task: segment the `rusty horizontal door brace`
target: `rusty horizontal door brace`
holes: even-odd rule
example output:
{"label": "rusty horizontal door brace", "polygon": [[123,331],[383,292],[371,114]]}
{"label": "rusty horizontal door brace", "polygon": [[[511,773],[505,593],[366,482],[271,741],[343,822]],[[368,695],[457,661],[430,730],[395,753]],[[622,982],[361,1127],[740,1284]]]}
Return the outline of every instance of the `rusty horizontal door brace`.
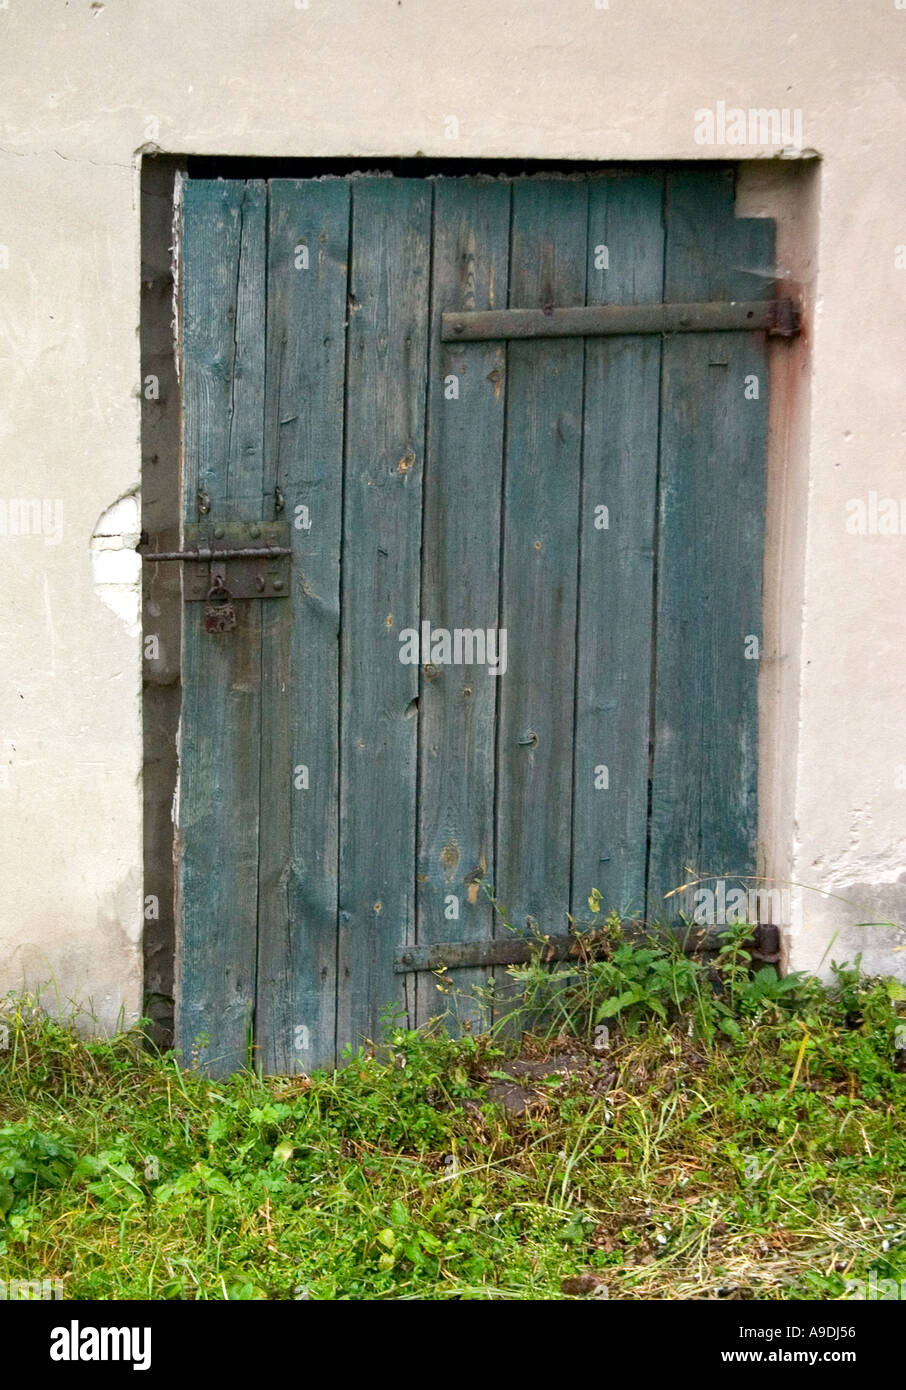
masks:
{"label": "rusty horizontal door brace", "polygon": [[[394,969],[397,974],[415,971],[436,971],[446,968],[485,967],[528,963],[537,951],[544,962],[589,958],[599,955],[605,942],[602,932],[590,931],[559,936],[551,936],[541,940],[514,936],[482,941],[466,941],[406,946],[395,952]],[[720,937],[725,928],[655,929],[630,920],[622,925],[623,939],[638,944],[656,942],[672,936],[687,954],[719,950],[721,943]],[[771,923],[752,927],[752,936],[746,947],[757,960],[777,962],[780,954],[778,928]]]}
{"label": "rusty horizontal door brace", "polygon": [[790,298],[776,300],[584,306],[542,309],[516,309],[443,312],[441,318],[441,339],[445,342],[550,337],[599,336],[711,332],[766,331],[769,336],[793,338],[801,331],[799,310]]}

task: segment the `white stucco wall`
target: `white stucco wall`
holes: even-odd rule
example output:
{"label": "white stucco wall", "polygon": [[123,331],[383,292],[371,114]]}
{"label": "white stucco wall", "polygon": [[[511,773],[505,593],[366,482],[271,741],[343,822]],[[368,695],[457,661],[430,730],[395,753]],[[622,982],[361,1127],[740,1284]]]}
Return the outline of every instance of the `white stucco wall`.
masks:
{"label": "white stucco wall", "polygon": [[[802,150],[821,156],[792,181],[770,164],[745,174],[741,210],[779,216],[780,260],[811,306],[805,338],[784,361],[773,412],[762,724],[761,820],[767,870],[837,897],[803,893],[804,916],[789,942],[793,966],[817,966],[837,928],[879,913],[906,921],[906,729],[902,718],[906,632],[906,536],[846,534],[847,499],[906,496],[903,383],[906,268],[896,268],[897,247],[906,244],[906,10],[892,0],[750,0],[609,0],[497,0],[244,0],[0,0],[0,332],[0,500],[41,498],[50,505],[38,534],[0,536],[0,874],[0,990],[54,978],[61,996],[90,1000],[103,1024],[140,1009],[141,865],[141,648],[126,574],[112,571],[109,509],[139,488],[139,161],[142,148],[215,155],[583,158],[608,161],[756,158],[778,153],[770,146],[701,146],[695,112],[718,104],[802,111]],[[866,953],[868,964],[906,971],[906,954],[890,952],[906,938],[873,929],[839,939],[831,954],[852,954],[863,937],[884,947]]]}

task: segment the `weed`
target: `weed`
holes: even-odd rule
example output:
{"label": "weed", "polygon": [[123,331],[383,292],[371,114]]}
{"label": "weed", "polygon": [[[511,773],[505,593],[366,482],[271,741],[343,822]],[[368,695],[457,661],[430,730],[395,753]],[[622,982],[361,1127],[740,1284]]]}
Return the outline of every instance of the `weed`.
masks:
{"label": "weed", "polygon": [[848,1278],[906,1278],[906,1077],[900,1068],[905,990],[839,966],[831,989],[752,964],[743,935],[729,932],[715,961],[700,961],[651,936],[635,942],[610,918],[554,969],[538,957],[509,975],[521,1024],[544,1024],[519,1039],[501,1029],[460,1039],[405,1029],[391,1016],[386,1037],[350,1053],[337,1073],[262,1079],[253,1070],[216,1082],[147,1047],[136,1030],[107,1041],[83,1041],[73,1027],[46,1017],[31,1000],[9,998],[2,1011],[10,1045],[0,1056],[0,1277],[62,1279],[67,1297],[90,1299],[558,1299],[566,1295],[620,1298],[842,1298]]}

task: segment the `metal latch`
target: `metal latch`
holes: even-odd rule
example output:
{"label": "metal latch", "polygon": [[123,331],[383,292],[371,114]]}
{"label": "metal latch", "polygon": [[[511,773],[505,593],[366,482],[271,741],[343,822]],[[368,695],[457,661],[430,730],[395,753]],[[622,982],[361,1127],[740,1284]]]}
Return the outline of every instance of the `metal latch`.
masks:
{"label": "metal latch", "polygon": [[227,592],[230,600],[287,598],[290,593],[290,566],[291,556],[289,523],[284,521],[238,522],[215,522],[207,519],[204,523],[186,524],[184,528],[184,548],[177,550],[155,550],[144,533],[137,549],[146,562],[185,562],[183,593],[184,600],[210,603],[212,591]]}

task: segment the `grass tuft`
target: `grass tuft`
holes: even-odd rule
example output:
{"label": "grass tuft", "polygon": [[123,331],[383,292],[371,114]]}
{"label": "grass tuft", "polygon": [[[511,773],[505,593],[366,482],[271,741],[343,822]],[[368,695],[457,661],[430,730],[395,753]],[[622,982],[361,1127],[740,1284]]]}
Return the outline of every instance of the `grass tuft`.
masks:
{"label": "grass tuft", "polygon": [[85,1299],[559,1299],[563,1297],[825,1299],[844,1297],[847,1277],[906,1278],[906,1079],[902,1067],[902,989],[840,968],[832,990],[796,976],[789,985],[768,966],[753,974],[738,932],[714,964],[690,961],[662,947],[634,948],[614,937],[603,955],[553,971],[539,960],[510,972],[522,1003],[520,1040],[489,1034],[459,1039],[396,1030],[380,1045],[364,1046],[338,1073],[262,1080],[249,1072],[218,1083],[149,1048],[139,1030],[96,1043],[43,1013],[33,1000],[9,997],[0,1013],[9,1044],[0,1054],[0,1279],[62,1279],[66,1297]]}

